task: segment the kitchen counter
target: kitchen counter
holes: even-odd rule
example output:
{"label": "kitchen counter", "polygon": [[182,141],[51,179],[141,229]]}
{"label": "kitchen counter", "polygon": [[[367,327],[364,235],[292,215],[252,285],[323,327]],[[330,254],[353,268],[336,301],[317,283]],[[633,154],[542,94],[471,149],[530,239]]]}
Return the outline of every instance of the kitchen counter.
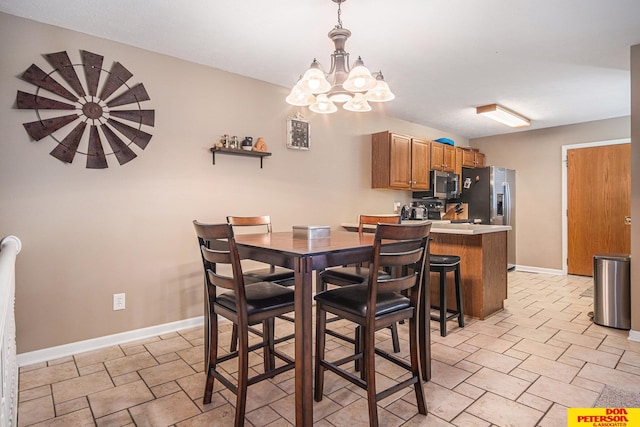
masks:
{"label": "kitchen counter", "polygon": [[[434,221],[431,230],[430,254],[457,255],[461,258],[461,273],[464,315],[480,319],[484,319],[493,314],[503,309],[504,301],[507,297],[507,231],[511,230],[510,226],[461,223],[452,223],[446,220]],[[430,300],[432,305],[439,301],[439,275],[431,272],[430,281]],[[448,287],[447,285],[449,307],[455,309],[455,296],[453,282],[454,274],[447,274]],[[342,223],[342,227],[351,231],[357,231],[358,224]],[[410,220],[403,223],[419,222]],[[376,227],[371,226],[371,232]]]}
{"label": "kitchen counter", "polygon": [[[430,220],[432,223],[431,233],[454,234],[474,235],[507,231],[511,230],[511,226],[501,225],[472,224],[470,223],[451,223],[451,221],[445,220]],[[341,226],[349,231],[357,231],[358,227],[358,223],[342,223]],[[372,232],[376,227],[372,225],[365,225],[364,228]],[[408,220],[403,220],[402,223],[415,223],[422,222],[424,221]]]}

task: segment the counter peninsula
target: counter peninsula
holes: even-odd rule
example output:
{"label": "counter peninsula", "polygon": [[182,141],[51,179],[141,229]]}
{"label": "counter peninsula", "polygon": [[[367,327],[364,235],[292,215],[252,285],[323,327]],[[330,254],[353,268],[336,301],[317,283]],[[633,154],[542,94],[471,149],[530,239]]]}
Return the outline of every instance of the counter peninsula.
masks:
{"label": "counter peninsula", "polygon": [[[446,221],[432,221],[430,253],[437,254],[457,255],[461,257],[461,272],[464,314],[481,320],[503,309],[504,301],[507,297],[507,231],[511,230],[511,226],[472,224],[463,223],[459,224]],[[431,301],[439,301],[439,275],[432,273],[430,277],[430,295]],[[452,304],[451,309],[455,304],[455,296],[453,282],[453,274],[448,274],[448,291],[447,300]],[[343,223],[342,227],[351,231],[357,231],[357,224]]]}

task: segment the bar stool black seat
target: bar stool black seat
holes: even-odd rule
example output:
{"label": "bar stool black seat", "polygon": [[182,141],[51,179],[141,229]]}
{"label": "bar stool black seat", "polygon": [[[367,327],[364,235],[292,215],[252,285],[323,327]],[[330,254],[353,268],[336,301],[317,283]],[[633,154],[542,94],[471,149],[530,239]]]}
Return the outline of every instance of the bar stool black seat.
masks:
{"label": "bar stool black seat", "polygon": [[[452,320],[457,318],[459,327],[464,327],[464,322],[463,305],[461,291],[460,266],[461,260],[459,256],[453,255],[444,255],[430,254],[430,271],[438,273],[440,277],[439,284],[439,306],[430,306],[439,311],[439,315],[431,314],[431,320],[439,321],[440,325],[440,333],[444,338],[447,334],[447,321]],[[447,308],[447,286],[446,273],[453,271],[455,275],[454,277],[456,302],[457,308],[454,310]]]}

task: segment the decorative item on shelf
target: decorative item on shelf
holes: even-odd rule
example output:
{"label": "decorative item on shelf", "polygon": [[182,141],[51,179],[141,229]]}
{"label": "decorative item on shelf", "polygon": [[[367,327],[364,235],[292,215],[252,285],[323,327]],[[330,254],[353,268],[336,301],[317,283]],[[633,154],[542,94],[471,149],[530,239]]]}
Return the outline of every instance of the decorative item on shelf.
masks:
{"label": "decorative item on shelf", "polygon": [[237,136],[233,136],[230,141],[229,146],[229,148],[236,149],[240,148],[239,145],[238,137]]}
{"label": "decorative item on shelf", "polygon": [[246,136],[241,143],[241,148],[244,150],[249,151],[253,149],[253,138],[249,136]]}
{"label": "decorative item on shelf", "polygon": [[267,145],[262,137],[258,137],[258,138],[254,147],[253,146],[253,151],[262,152],[267,152]]}
{"label": "decorative item on shelf", "polygon": [[298,106],[308,106],[312,112],[327,114],[337,111],[336,103],[344,103],[343,108],[350,111],[359,112],[371,111],[371,107],[367,102],[386,102],[395,98],[381,72],[373,74],[365,67],[361,57],[356,60],[352,69],[349,64],[349,53],[344,50],[347,39],[351,36],[351,32],[342,26],[341,15],[341,5],[345,0],[331,0],[338,4],[338,24],[327,34],[335,46],[335,50],[331,57],[331,67],[329,73],[325,74],[319,62],[315,58],[310,67],[298,81],[286,99],[287,103]]}
{"label": "decorative item on shelf", "polygon": [[222,147],[229,147],[230,138],[228,134],[224,134],[221,139]]}

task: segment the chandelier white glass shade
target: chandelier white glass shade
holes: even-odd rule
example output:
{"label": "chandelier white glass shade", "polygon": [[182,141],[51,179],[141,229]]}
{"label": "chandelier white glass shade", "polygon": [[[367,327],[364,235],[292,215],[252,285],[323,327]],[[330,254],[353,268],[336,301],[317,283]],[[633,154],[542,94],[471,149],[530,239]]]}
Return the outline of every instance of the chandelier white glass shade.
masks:
{"label": "chandelier white glass shade", "polygon": [[375,74],[376,80],[376,86],[368,91],[365,95],[365,97],[368,101],[375,102],[385,102],[393,100],[395,96],[391,91],[388,85],[384,79],[382,74],[383,73],[379,72]]}
{"label": "chandelier white glass shade", "polygon": [[308,106],[314,112],[324,114],[333,113],[337,111],[337,106],[330,100],[326,94],[318,94],[313,103]]}
{"label": "chandelier white glass shade", "polygon": [[298,106],[308,106],[313,111],[319,113],[332,113],[338,110],[335,103],[342,103],[344,109],[356,112],[372,111],[368,102],[386,102],[395,98],[384,79],[381,72],[372,74],[366,67],[359,56],[351,69],[349,63],[349,54],[345,49],[345,43],[352,33],[347,29],[342,27],[340,4],[347,0],[331,0],[338,4],[338,25],[328,33],[329,38],[334,42],[335,50],[331,56],[331,67],[329,72],[325,74],[319,62],[315,58],[309,68],[295,85],[286,99],[287,103]]}

